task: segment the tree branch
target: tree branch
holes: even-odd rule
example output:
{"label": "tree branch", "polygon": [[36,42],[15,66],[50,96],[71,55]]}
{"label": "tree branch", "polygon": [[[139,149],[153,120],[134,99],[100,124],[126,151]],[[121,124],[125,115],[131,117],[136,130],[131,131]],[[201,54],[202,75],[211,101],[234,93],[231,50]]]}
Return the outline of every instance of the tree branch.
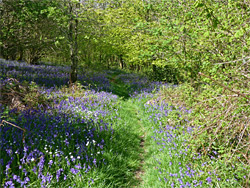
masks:
{"label": "tree branch", "polygon": [[245,94],[241,93],[238,91],[236,91],[230,88],[215,80],[209,76],[206,75],[200,72],[198,74],[207,78],[208,78],[217,84],[226,89],[243,97],[249,100],[250,98]]}

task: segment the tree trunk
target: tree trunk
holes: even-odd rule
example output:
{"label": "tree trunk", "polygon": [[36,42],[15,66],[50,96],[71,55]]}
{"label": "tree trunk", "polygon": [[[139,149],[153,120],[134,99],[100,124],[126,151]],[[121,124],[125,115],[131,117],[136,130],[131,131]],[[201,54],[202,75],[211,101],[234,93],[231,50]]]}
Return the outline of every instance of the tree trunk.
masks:
{"label": "tree trunk", "polygon": [[140,65],[138,63],[137,67],[137,71],[138,73],[141,69]]}
{"label": "tree trunk", "polygon": [[73,18],[72,13],[73,15],[73,10],[72,3],[69,8],[70,8],[70,12],[71,16],[69,27],[69,34],[70,52],[71,66],[70,79],[70,83],[75,83],[77,81],[77,77],[78,61],[78,45],[77,41],[78,31],[78,20]]}
{"label": "tree trunk", "polygon": [[20,53],[19,57],[19,61],[22,61],[23,59],[23,49],[20,49],[19,55]]}
{"label": "tree trunk", "polygon": [[121,54],[119,57],[120,64],[120,68],[123,69],[124,69],[124,64],[123,59]]}
{"label": "tree trunk", "polygon": [[153,64],[153,72],[156,73],[157,69],[156,65]]}

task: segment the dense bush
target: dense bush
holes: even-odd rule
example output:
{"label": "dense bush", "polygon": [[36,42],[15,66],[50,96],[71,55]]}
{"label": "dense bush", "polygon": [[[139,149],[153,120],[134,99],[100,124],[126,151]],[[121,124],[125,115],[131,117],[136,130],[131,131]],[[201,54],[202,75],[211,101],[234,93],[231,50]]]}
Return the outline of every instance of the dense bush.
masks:
{"label": "dense bush", "polygon": [[[249,174],[245,173],[249,170],[250,163],[249,159],[250,151],[250,123],[249,119],[250,115],[250,89],[249,64],[249,60],[240,60],[236,62],[231,62],[231,66],[234,69],[224,69],[218,74],[213,77],[200,73],[200,75],[210,80],[209,84],[199,83],[196,89],[187,84],[181,85],[180,87],[163,89],[162,94],[166,99],[166,100],[177,106],[185,106],[191,109],[192,113],[186,118],[190,120],[189,124],[193,127],[194,132],[190,140],[193,150],[204,155],[222,162],[225,166],[218,166],[217,170],[221,173],[227,173],[226,169],[233,165],[235,169],[234,177],[242,182],[242,186],[249,187]],[[242,168],[241,164],[244,164],[245,168]]]}

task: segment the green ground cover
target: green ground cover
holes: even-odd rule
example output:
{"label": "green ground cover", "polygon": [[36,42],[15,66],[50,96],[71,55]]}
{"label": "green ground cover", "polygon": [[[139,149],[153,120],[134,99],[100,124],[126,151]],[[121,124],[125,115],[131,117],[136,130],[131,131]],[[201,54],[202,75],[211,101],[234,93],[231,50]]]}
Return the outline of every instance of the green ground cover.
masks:
{"label": "green ground cover", "polygon": [[[153,82],[144,77],[134,74],[114,70],[100,73],[90,72],[81,74],[79,83],[70,87],[66,85],[68,67],[47,67],[46,72],[44,66],[34,66],[1,60],[1,65],[4,70],[1,75],[1,90],[2,94],[1,113],[1,158],[0,185],[4,187],[146,187],[248,187],[249,166],[245,163],[243,155],[234,155],[229,159],[231,150],[220,143],[222,138],[216,137],[212,146],[209,148],[209,133],[198,134],[199,130],[195,125],[199,125],[202,121],[198,115],[204,107],[195,104],[202,96],[210,94],[207,90],[198,95],[195,90],[185,84],[178,86],[172,86],[158,82]],[[243,113],[248,113],[249,109],[244,105]],[[239,143],[232,143],[232,148],[238,147]],[[248,139],[242,135],[242,143]],[[11,98],[10,92],[16,98]],[[201,123],[201,130],[205,130]],[[187,100],[186,96],[193,97]]]}

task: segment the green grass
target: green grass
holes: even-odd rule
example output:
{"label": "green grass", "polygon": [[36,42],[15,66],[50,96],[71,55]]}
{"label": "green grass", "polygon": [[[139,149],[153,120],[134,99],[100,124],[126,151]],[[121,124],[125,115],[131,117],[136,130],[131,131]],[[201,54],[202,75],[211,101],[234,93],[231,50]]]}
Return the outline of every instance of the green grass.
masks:
{"label": "green grass", "polygon": [[[129,187],[149,188],[170,187],[173,182],[175,187],[179,187],[184,184],[188,183],[192,187],[198,186],[199,187],[242,187],[242,182],[237,182],[233,179],[236,173],[241,181],[244,179],[245,171],[249,169],[241,164],[237,164],[237,169],[232,168],[232,164],[226,162],[221,158],[211,159],[205,155],[193,160],[194,154],[197,153],[197,148],[191,147],[192,139],[191,135],[186,134],[186,129],[189,125],[185,119],[191,117],[182,112],[178,106],[189,106],[191,108],[201,97],[187,86],[175,88],[168,88],[153,96],[153,98],[129,98],[129,86],[117,78],[122,72],[113,72],[110,77],[113,93],[120,96],[116,103],[105,107],[111,113],[102,120],[113,128],[113,133],[107,132],[100,133],[100,138],[107,140],[103,154],[97,157],[104,158],[105,162],[91,169],[89,173],[85,173],[83,168],[81,171],[81,176],[70,175],[66,181],[59,185],[63,187],[97,187],[104,188]],[[197,173],[193,176],[182,176],[181,170],[186,173],[189,167]],[[63,88],[65,99],[72,95],[67,90],[67,88]],[[197,119],[200,111],[195,111],[191,115]],[[74,97],[80,97],[83,90],[74,93]],[[35,182],[30,186],[39,188],[40,182]],[[163,140],[168,138],[172,140],[168,142],[164,141],[165,147],[163,147]],[[88,96],[91,99],[98,97],[93,94]],[[56,187],[56,181],[50,185]],[[71,126],[83,126],[80,124],[75,124]],[[212,183],[208,181],[208,177],[212,179]],[[203,137],[199,139],[204,143]],[[197,99],[193,94],[197,94]],[[186,96],[191,96],[187,100]],[[202,186],[198,185],[202,181]],[[163,106],[161,102],[165,102]],[[171,136],[167,136],[169,132]],[[169,129],[165,128],[169,126]]]}
{"label": "green grass", "polygon": [[[179,118],[180,111],[177,107],[186,103],[190,103],[190,98],[186,101],[177,97],[175,101],[168,102],[173,105],[168,116],[162,115],[160,119],[156,121],[152,120],[159,114],[162,113],[162,110],[155,108],[151,110],[145,108],[144,105],[148,101],[153,99],[148,98],[138,99],[139,98],[130,99],[127,87],[122,81],[116,79],[117,73],[109,78],[112,79],[113,93],[117,94],[120,98],[114,108],[109,110],[112,112],[106,121],[111,124],[114,130],[113,140],[107,143],[104,158],[106,158],[106,164],[101,167],[94,170],[87,176],[94,178],[94,183],[90,186],[95,187],[134,187],[147,188],[170,187],[173,182],[175,183],[174,187],[180,187],[182,183],[190,183],[190,187],[243,187],[233,179],[235,173],[244,174],[244,167],[237,165],[242,169],[233,170],[229,163],[225,163],[225,161],[216,159],[211,160],[208,156],[203,156],[199,159],[193,160],[194,154],[193,149],[188,147],[190,135],[182,135],[185,128],[179,128],[173,131],[173,133],[180,136],[174,139],[174,143],[169,143],[163,151],[161,146],[154,139],[155,136],[159,140],[166,139],[165,134],[155,134],[155,132],[163,127],[159,124],[175,126],[186,123],[183,119],[188,117]],[[197,176],[185,176],[181,177],[180,169],[187,170],[187,164],[196,172]],[[83,187],[87,185],[86,183],[82,184],[81,182],[88,182],[76,179],[76,187]],[[169,148],[174,148],[172,151],[173,155],[177,155],[177,157],[169,157]],[[161,98],[166,100],[168,96],[161,92]],[[142,135],[144,138],[144,145],[140,147]],[[191,92],[184,87],[183,93]],[[186,152],[186,155],[182,155],[178,156],[180,152]],[[208,178],[212,179],[212,183],[208,183]],[[169,173],[177,175],[171,177]],[[140,177],[136,174],[140,171]],[[182,92],[177,89],[175,92]],[[160,96],[155,95],[154,99]],[[187,141],[187,145],[182,144]]]}
{"label": "green grass", "polygon": [[135,176],[135,172],[139,169],[140,166],[141,154],[143,150],[140,146],[140,135],[143,135],[142,131],[139,118],[137,112],[137,108],[135,104],[131,100],[125,101],[120,101],[117,105],[117,111],[113,111],[116,113],[111,114],[110,117],[118,116],[111,121],[114,130],[114,134],[111,142],[107,143],[106,147],[106,151],[104,154],[104,158],[106,158],[107,165],[105,165],[101,168],[95,171],[90,174],[94,180],[93,187],[130,187],[138,185],[138,180]]}
{"label": "green grass", "polygon": [[[159,122],[155,123],[151,118],[152,114],[152,110],[151,112],[146,111],[143,107],[143,105],[147,100],[140,102],[140,114],[146,137],[145,138],[145,142],[144,165],[143,169],[144,173],[143,175],[141,184],[137,187],[152,188],[165,187],[169,187],[171,186],[164,183],[164,180],[159,181],[160,176],[159,175],[159,171],[158,166],[163,166],[169,169],[169,164],[170,160],[173,163],[171,167],[172,168],[178,169],[179,167],[178,163],[183,161],[183,159],[176,158],[174,162],[170,159],[168,155],[160,151],[160,147],[157,143],[153,138],[155,135],[154,130],[160,128]],[[164,118],[160,120],[162,121],[167,121],[167,117],[162,117]],[[161,165],[159,165],[159,163],[158,159],[162,160],[161,161]],[[178,139],[176,143],[178,144]]]}

